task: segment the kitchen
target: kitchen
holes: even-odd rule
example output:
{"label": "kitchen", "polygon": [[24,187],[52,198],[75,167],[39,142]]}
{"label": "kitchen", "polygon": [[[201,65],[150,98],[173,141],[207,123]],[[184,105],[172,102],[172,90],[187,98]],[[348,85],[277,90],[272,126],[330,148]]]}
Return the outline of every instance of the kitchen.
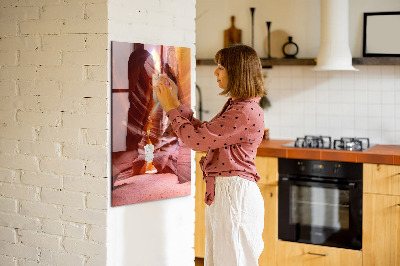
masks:
{"label": "kitchen", "polygon": [[[264,188],[265,209],[275,213],[265,219],[264,237],[265,247],[259,265],[400,265],[399,238],[399,204],[400,124],[400,67],[397,60],[394,64],[384,60],[379,63],[369,64],[362,61],[352,65],[360,71],[313,71],[314,65],[276,65],[264,69],[270,107],[263,111],[270,138],[260,146],[256,163],[259,170],[267,178],[258,185]],[[294,245],[290,242],[280,240],[278,210],[281,187],[278,183],[279,167],[281,158],[295,159],[296,163],[315,162],[350,162],[362,168],[363,183],[355,185],[363,187],[363,217],[359,216],[363,223],[362,248],[338,249],[306,244]],[[203,120],[209,120],[224,104],[225,98],[217,95],[213,72],[215,65],[203,63],[223,46],[223,31],[229,27],[231,15],[235,15],[235,26],[242,30],[242,42],[249,45],[254,38],[254,47],[262,59],[268,56],[266,47],[267,33],[266,21],[271,21],[271,38],[285,32],[291,36],[299,48],[297,59],[316,58],[318,54],[320,35],[320,1],[271,1],[221,2],[203,1],[197,3],[196,36],[196,56],[198,63],[196,70],[196,84],[201,88]],[[349,45],[353,58],[363,58],[363,12],[399,11],[400,5],[397,1],[348,1],[349,9]],[[196,198],[196,236],[204,230],[198,210],[202,200]],[[198,258],[202,256],[202,240],[196,237],[195,253]],[[310,147],[305,149],[282,146],[286,144],[294,145],[297,138],[301,146]],[[255,7],[254,18],[254,36],[252,32],[250,7]],[[390,207],[393,212],[380,215],[382,221],[375,215]],[[328,136],[330,140],[310,139],[310,136]],[[326,150],[334,145],[342,147],[345,151]],[[353,146],[361,146],[362,151],[354,151]],[[272,39],[271,49],[276,45]],[[373,206],[378,209],[369,208],[365,206]],[[368,230],[373,234],[365,234]]]}

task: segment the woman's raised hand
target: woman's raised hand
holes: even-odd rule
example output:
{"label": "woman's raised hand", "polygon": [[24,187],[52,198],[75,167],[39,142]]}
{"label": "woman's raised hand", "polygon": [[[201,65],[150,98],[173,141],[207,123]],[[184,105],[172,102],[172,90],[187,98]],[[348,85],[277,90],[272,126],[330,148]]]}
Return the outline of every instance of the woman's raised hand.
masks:
{"label": "woman's raised hand", "polygon": [[172,109],[176,109],[180,105],[177,94],[178,90],[178,89],[176,85],[172,80],[167,77],[163,76],[159,76],[157,84],[154,88],[155,93],[156,92],[157,96],[162,108],[163,108],[165,112],[167,112]]}

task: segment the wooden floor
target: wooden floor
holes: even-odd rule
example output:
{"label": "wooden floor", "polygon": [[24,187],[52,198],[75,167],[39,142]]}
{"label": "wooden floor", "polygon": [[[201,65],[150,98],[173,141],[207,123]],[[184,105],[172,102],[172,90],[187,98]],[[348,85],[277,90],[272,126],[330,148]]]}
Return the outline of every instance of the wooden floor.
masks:
{"label": "wooden floor", "polygon": [[195,266],[204,266],[204,259],[202,258],[197,258],[196,256],[195,261]]}

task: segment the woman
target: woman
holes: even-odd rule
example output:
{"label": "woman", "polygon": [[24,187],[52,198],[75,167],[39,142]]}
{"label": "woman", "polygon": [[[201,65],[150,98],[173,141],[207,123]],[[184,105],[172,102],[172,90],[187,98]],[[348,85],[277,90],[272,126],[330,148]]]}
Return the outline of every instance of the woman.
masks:
{"label": "woman", "polygon": [[261,97],[266,94],[264,88],[261,64],[259,58],[253,49],[244,45],[235,45],[218,51],[215,56],[215,61],[218,65],[214,73],[217,78],[218,85],[222,90],[221,95],[225,95],[230,97],[221,111],[210,122],[201,122],[193,117],[193,112],[187,107],[180,104],[175,93],[171,93],[170,85],[175,92],[177,87],[168,78],[160,77],[155,89],[161,105],[166,113],[177,136],[189,147],[196,151],[208,151],[206,156],[200,160],[200,164],[206,184],[206,193],[205,197],[206,209],[206,242],[205,265],[226,266],[235,266],[258,265],[258,259],[263,249],[262,233],[264,222],[264,207],[262,195],[256,183],[260,177],[257,172],[254,161],[258,147],[263,138],[264,128],[263,110],[259,107],[258,103]]}

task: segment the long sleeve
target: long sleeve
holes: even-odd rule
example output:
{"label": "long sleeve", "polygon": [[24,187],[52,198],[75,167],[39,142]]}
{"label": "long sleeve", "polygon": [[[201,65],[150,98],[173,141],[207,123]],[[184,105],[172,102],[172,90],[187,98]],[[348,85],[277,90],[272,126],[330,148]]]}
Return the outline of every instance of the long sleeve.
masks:
{"label": "long sleeve", "polygon": [[242,110],[231,108],[226,110],[223,114],[209,122],[204,122],[199,124],[196,120],[193,123],[188,119],[181,115],[179,111],[175,109],[170,110],[167,114],[167,116],[170,120],[172,124],[172,128],[181,140],[189,147],[196,151],[202,151],[224,147],[237,143],[244,142],[244,133],[248,128],[244,126],[248,119],[246,114]]}

